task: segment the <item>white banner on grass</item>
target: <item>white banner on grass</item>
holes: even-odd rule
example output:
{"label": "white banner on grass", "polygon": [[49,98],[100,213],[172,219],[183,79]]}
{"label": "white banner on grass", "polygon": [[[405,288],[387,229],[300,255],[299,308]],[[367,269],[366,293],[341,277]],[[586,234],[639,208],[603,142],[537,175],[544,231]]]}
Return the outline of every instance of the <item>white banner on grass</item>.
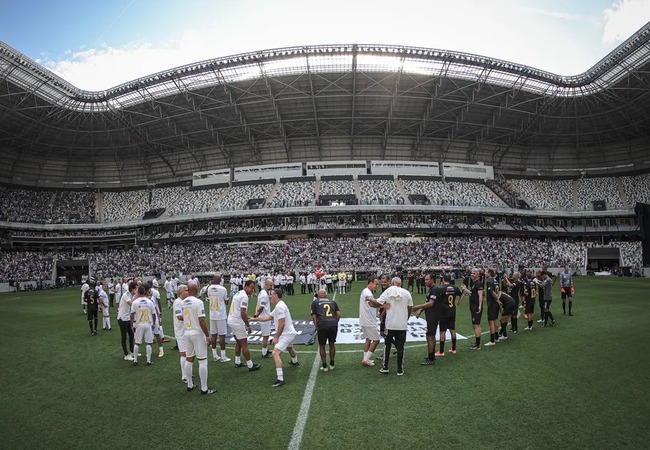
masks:
{"label": "white banner on grass", "polygon": [[[362,333],[358,318],[341,318],[338,327],[337,344],[345,344],[364,343],[365,339]],[[410,317],[407,326],[407,335],[406,342],[426,341],[426,333],[427,327],[425,319],[418,319],[414,317]],[[446,340],[451,341],[451,334],[447,329],[446,336]],[[458,340],[468,339],[456,332]],[[439,327],[436,331],[436,340],[439,340]],[[379,329],[379,322],[377,326]]]}

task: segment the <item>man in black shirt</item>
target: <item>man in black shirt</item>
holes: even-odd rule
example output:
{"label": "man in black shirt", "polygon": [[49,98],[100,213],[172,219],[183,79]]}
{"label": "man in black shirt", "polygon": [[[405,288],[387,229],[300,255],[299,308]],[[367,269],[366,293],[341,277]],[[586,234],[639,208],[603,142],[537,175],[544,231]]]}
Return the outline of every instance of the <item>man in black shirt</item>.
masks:
{"label": "man in black shirt", "polygon": [[450,352],[456,355],[456,333],[455,329],[456,309],[457,304],[461,302],[464,294],[458,287],[451,283],[451,275],[445,274],[442,279],[442,284],[438,289],[438,293],[436,301],[439,306],[439,312],[440,316],[439,320],[440,328],[440,350],[434,356],[445,356],[445,349],[446,331],[450,330],[452,346]]}
{"label": "man in black shirt", "polygon": [[512,280],[504,276],[503,281],[502,291],[505,291],[508,295],[514,299],[515,303],[515,309],[511,316],[511,326],[510,331],[517,335],[518,331],[518,319],[517,317],[520,298],[523,292],[524,284],[521,280],[519,272],[515,272],[512,276]]}
{"label": "man in black shirt", "polygon": [[[421,365],[433,365],[435,361],[436,329],[437,331],[439,320],[439,315],[437,297],[439,295],[438,290],[439,289],[435,284],[434,277],[430,274],[426,274],[424,280],[425,284],[429,289],[429,293],[427,294],[425,303],[413,306],[412,312],[424,310],[426,315],[427,327],[426,337],[427,341],[428,355],[421,363]],[[417,314],[418,319],[421,312]]]}
{"label": "man in black shirt", "polygon": [[475,268],[471,270],[469,280],[470,288],[464,283],[462,287],[463,292],[470,297],[469,305],[475,337],[475,344],[470,345],[470,349],[475,350],[480,350],[481,346],[481,325],[480,327],[483,309],[483,293],[484,291],[482,283],[480,281],[480,273],[478,269]]}
{"label": "man in black shirt", "polygon": [[538,288],[537,283],[534,282],[533,277],[532,271],[528,271],[526,274],[526,279],[524,283],[523,291],[524,295],[525,311],[525,317],[527,321],[527,327],[524,329],[527,331],[532,331],[533,328],[535,304],[538,293]]}
{"label": "man in black shirt", "polygon": [[87,315],[91,336],[97,335],[98,311],[98,304],[100,300],[98,293],[96,289],[96,284],[94,279],[90,278],[88,281],[89,289],[85,292],[84,296],[84,300],[87,305]]}
{"label": "man in black shirt", "polygon": [[329,342],[330,367],[335,367],[335,357],[336,349],[335,344],[338,331],[338,324],[340,317],[340,311],[337,303],[333,300],[327,299],[327,293],[325,289],[320,289],[317,294],[317,298],[312,302],[311,309],[311,315],[313,322],[318,334],[319,350],[322,366],[321,370],[326,371],[328,367],[326,360],[326,354],[325,345]]}
{"label": "man in black shirt", "polygon": [[517,309],[515,300],[509,295],[502,291],[497,294],[497,302],[501,309],[501,329],[499,333],[501,337],[500,338],[501,340],[508,339],[506,330],[507,328],[508,321],[512,315],[517,313]]}
{"label": "man in black shirt", "polygon": [[493,269],[488,269],[487,273],[486,290],[489,327],[490,329],[490,341],[484,345],[489,346],[494,346],[498,340],[498,335],[496,322],[499,316],[499,304],[496,302],[500,291],[498,282],[495,277],[495,273]]}

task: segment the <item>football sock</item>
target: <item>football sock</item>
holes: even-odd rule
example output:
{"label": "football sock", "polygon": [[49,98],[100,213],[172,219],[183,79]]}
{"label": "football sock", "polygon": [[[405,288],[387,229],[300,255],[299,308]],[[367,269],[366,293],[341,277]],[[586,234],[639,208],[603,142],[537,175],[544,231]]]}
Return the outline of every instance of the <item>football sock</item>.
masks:
{"label": "football sock", "polygon": [[292,364],[293,362],[294,364],[298,362],[298,359],[297,354],[295,357],[291,357]]}
{"label": "football sock", "polygon": [[440,351],[439,349],[440,353],[444,353],[445,341],[440,341],[440,346],[439,344]]}
{"label": "football sock", "polygon": [[241,357],[239,356],[235,356],[235,364],[241,364]]}
{"label": "football sock", "polygon": [[363,360],[368,360],[369,358],[368,352],[369,354],[369,352],[364,351],[363,354]]}
{"label": "football sock", "polygon": [[528,327],[531,328],[532,328],[533,324],[533,320],[528,320]]}
{"label": "football sock", "polygon": [[221,351],[221,357],[222,359],[226,359],[226,350],[224,349],[222,350]]}
{"label": "football sock", "polygon": [[217,358],[218,357],[218,353],[216,348],[212,348],[212,350],[213,358]]}
{"label": "football sock", "polygon": [[490,342],[493,343],[495,342],[495,336],[498,334],[496,333],[490,333]]}
{"label": "football sock", "polygon": [[193,367],[193,363],[186,360],[185,365],[185,376],[187,380],[187,387],[191,389],[194,386],[192,381]]}
{"label": "football sock", "polygon": [[164,352],[163,346],[161,345],[159,345],[159,352]]}
{"label": "football sock", "polygon": [[205,392],[208,388],[207,384],[208,376],[208,368],[207,359],[201,359],[203,360],[199,360],[199,375],[201,386],[201,390]]}
{"label": "football sock", "polygon": [[322,361],[322,367],[327,368],[327,363],[326,361]]}
{"label": "football sock", "polygon": [[435,353],[429,353],[428,355],[428,359],[430,360],[434,360],[435,358]]}
{"label": "football sock", "polygon": [[451,340],[452,344],[452,350],[456,350],[456,343],[457,339],[454,337],[453,336]]}
{"label": "football sock", "polygon": [[547,314],[547,316],[552,320],[550,321],[554,322],[554,318],[552,313],[549,311]]}
{"label": "football sock", "polygon": [[139,351],[139,345],[137,344],[135,344],[133,348],[133,352],[134,362],[137,362]]}
{"label": "football sock", "polygon": [[89,320],[88,322],[91,334],[92,333],[94,332],[92,321],[93,320]]}
{"label": "football sock", "polygon": [[181,355],[180,360],[181,374],[183,379],[185,376],[185,369],[186,357],[182,356]]}
{"label": "football sock", "polygon": [[262,355],[264,355],[264,356],[268,353],[268,349],[267,347],[263,347],[262,350]]}
{"label": "football sock", "polygon": [[98,320],[95,316],[93,323],[94,321],[94,331],[98,330],[97,329]]}
{"label": "football sock", "polygon": [[253,367],[253,363],[252,360],[247,360],[246,363],[248,368],[252,368]]}
{"label": "football sock", "polygon": [[569,314],[571,314],[572,310],[572,301],[569,301]]}
{"label": "football sock", "polygon": [[375,352],[369,352],[371,351],[367,352],[367,360],[372,360],[373,356],[373,353]]}
{"label": "football sock", "polygon": [[514,331],[518,331],[518,318],[516,317],[512,317],[511,320],[511,325]]}
{"label": "football sock", "polygon": [[566,303],[564,300],[562,303],[563,313],[566,314]]}
{"label": "football sock", "polygon": [[335,362],[334,360],[330,360],[330,365],[331,367],[335,366]]}
{"label": "football sock", "polygon": [[147,344],[146,347],[146,354],[147,362],[151,362],[152,349],[152,345]]}
{"label": "football sock", "polygon": [[282,381],[284,380],[283,375],[283,369],[281,368],[276,368],[276,372],[277,378],[278,380]]}
{"label": "football sock", "polygon": [[481,347],[480,346],[481,337],[479,336],[480,337],[475,337],[475,343],[477,347]]}
{"label": "football sock", "polygon": [[165,337],[163,329],[163,327],[164,326],[160,325],[160,335],[161,339],[164,339]]}
{"label": "football sock", "polygon": [[105,319],[106,321],[107,329],[111,330],[109,329],[113,328],[111,326],[110,320],[110,317],[106,317]]}

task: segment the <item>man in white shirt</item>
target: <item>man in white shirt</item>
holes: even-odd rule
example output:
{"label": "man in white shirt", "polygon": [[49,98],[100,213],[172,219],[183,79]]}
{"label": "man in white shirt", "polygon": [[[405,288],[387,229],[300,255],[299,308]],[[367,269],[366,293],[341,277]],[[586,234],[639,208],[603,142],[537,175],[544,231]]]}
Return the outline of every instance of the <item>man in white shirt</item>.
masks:
{"label": "man in white shirt", "polygon": [[[160,294],[155,285],[148,285],[150,294],[150,298],[154,306],[158,320],[152,327],[153,332],[159,347],[159,352],[158,357],[160,358],[164,356],[163,342],[164,342],[163,338],[164,336],[162,326],[162,318],[161,309]],[[152,280],[157,285],[156,279]]]}
{"label": "man in white shirt", "polygon": [[180,357],[181,379],[182,383],[187,383],[187,379],[185,375],[186,351],[185,338],[184,336],[185,326],[183,319],[182,303],[189,294],[187,285],[180,285],[178,288],[178,296],[173,303],[173,316],[174,332]]}
{"label": "man in white shirt", "polygon": [[304,273],[300,273],[299,278],[299,282],[301,289],[301,294],[306,294],[306,277]]}
{"label": "man in white shirt", "polygon": [[[229,362],[231,359],[226,356],[227,313],[228,299],[227,289],[222,286],[222,275],[218,273],[214,275],[211,285],[207,286],[206,294],[209,302],[210,318],[210,326],[211,342],[213,357],[213,361],[216,362],[220,360],[224,363]],[[216,347],[217,339],[217,334],[219,337],[219,341],[221,356],[218,355]]]}
{"label": "man in white shirt", "polygon": [[88,289],[89,289],[89,285],[87,281],[82,284],[81,289],[81,302],[83,313],[85,316],[87,314],[86,307],[85,294]]}
{"label": "man in white shirt", "polygon": [[380,372],[385,374],[389,374],[388,364],[392,344],[395,344],[397,352],[397,375],[400,376],[404,374],[403,365],[404,345],[406,340],[407,325],[408,319],[412,312],[413,302],[412,297],[409,291],[401,287],[401,279],[395,276],[391,281],[392,285],[384,291],[377,301],[380,305],[385,305],[386,313],[386,334],[383,362]]}
{"label": "man in white shirt", "polygon": [[[133,299],[137,292],[137,285],[135,282],[131,282],[128,286],[128,290],[123,294],[118,304],[117,320],[121,333],[121,343],[124,355],[124,360],[129,361],[133,361],[134,359],[133,355],[134,337],[133,331],[130,325],[131,306]],[[128,335],[129,343],[128,349],[126,343]]]}
{"label": "man in white shirt", "polygon": [[363,289],[360,295],[359,308],[359,324],[365,338],[364,351],[362,362],[363,366],[374,366],[373,354],[380,340],[379,330],[377,324],[377,314],[380,304],[374,298],[373,292],[377,289],[378,281],[377,277],[372,277],[368,280],[367,287]]}
{"label": "man in white shirt", "polygon": [[273,320],[275,324],[276,332],[275,336],[273,337],[274,347],[272,354],[276,369],[276,380],[272,387],[280,387],[284,385],[283,367],[281,357],[282,351],[288,351],[291,357],[290,364],[294,366],[299,365],[297,354],[292,344],[297,334],[288,307],[282,299],[282,292],[275,289],[271,291],[271,302],[276,306],[270,316],[251,318],[249,320],[261,321],[260,322]]}
{"label": "man in white shirt", "polygon": [[[273,280],[269,278],[265,280],[264,284],[257,297],[257,305],[255,313],[255,317],[265,318],[271,316],[270,305],[270,292],[273,286]],[[262,336],[262,358],[267,358],[271,357],[271,353],[268,350],[268,343],[271,332],[271,324],[267,321],[260,321],[260,325]]]}
{"label": "man in white shirt", "polygon": [[241,362],[241,353],[243,352],[247,367],[251,371],[258,370],[261,366],[252,362],[248,345],[248,333],[252,332],[248,319],[247,312],[249,297],[252,293],[255,287],[255,282],[246,279],[243,289],[234,296],[231,304],[227,322],[231,329],[233,336],[236,341],[235,348],[235,367],[239,368],[244,366]]}
{"label": "man in white shirt", "polygon": [[201,395],[208,395],[216,393],[216,390],[210,389],[207,384],[208,375],[207,354],[207,346],[210,341],[210,337],[205,319],[204,307],[204,303],[196,297],[198,293],[198,285],[191,280],[187,286],[188,296],[182,301],[182,314],[178,315],[182,320],[184,324],[184,341],[186,349],[185,376],[187,380],[187,391],[192,391],[195,387],[192,380],[193,362],[195,358],[199,360],[199,375],[201,386]]}
{"label": "man in white shirt", "polygon": [[137,367],[138,363],[139,346],[144,342],[146,345],[146,357],[148,366],[152,366],[151,358],[153,341],[154,337],[152,327],[157,321],[156,311],[153,303],[149,298],[150,294],[148,285],[143,284],[138,287],[138,298],[132,302],[131,311],[130,323],[135,335],[135,342],[133,350],[133,354],[134,360],[133,365]]}
{"label": "man in white shirt", "polygon": [[109,306],[112,307],[114,306],[115,296],[116,293],[115,288],[117,281],[112,279],[110,279],[108,284],[108,288]]}
{"label": "man in white shirt", "polygon": [[103,330],[108,331],[112,331],[110,322],[109,307],[109,300],[108,296],[106,292],[103,288],[101,284],[98,284],[96,288],[100,302],[99,304],[102,312],[103,318]]}
{"label": "man in white shirt", "polygon": [[123,293],[122,289],[122,285],[120,281],[119,280],[115,280],[114,288],[115,292],[115,304],[118,308],[119,307],[119,303],[121,299]]}
{"label": "man in white shirt", "polygon": [[171,277],[167,276],[164,284],[164,288],[166,293],[166,299],[168,307],[168,308],[172,308],[172,307],[174,300],[174,295]]}

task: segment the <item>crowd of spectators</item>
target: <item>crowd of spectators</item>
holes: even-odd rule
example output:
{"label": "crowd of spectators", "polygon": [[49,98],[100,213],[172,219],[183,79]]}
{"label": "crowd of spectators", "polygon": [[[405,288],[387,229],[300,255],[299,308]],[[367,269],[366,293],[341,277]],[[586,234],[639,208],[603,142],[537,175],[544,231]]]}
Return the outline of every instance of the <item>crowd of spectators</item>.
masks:
{"label": "crowd of spectators", "polygon": [[278,189],[274,198],[268,205],[270,208],[298,207],[313,206],[315,202],[315,189],[313,181],[308,181],[304,182],[288,182],[279,184]]}
{"label": "crowd of spectators", "polygon": [[650,203],[650,174],[645,174],[643,175],[621,177],[622,186],[630,208],[633,208],[637,202],[644,203]]}
{"label": "crowd of spectators", "polygon": [[425,195],[432,205],[456,205],[456,197],[453,195],[442,181],[422,180],[403,180],[403,185],[405,190],[408,195]]}
{"label": "crowd of spectators", "polygon": [[169,211],[170,215],[176,216],[181,215],[187,215],[205,213],[211,212],[216,201],[222,196],[225,191],[225,188],[208,189],[188,191],[181,201],[175,203],[170,206]]}
{"label": "crowd of spectators", "polygon": [[[310,272],[318,263],[329,270],[393,272],[397,267],[410,268],[423,268],[439,266],[448,266],[465,269],[471,266],[509,268],[520,266],[531,267],[551,266],[558,267],[568,264],[572,267],[585,267],[588,247],[602,245],[598,242],[578,242],[555,240],[483,237],[468,237],[415,238],[403,239],[384,237],[326,238],[298,239],[286,241],[233,243],[193,242],[178,244],[165,244],[153,247],[139,246],[101,250],[90,254],[76,253],[73,258],[81,259],[88,258],[92,273],[100,277],[117,277],[125,275],[148,275],[156,273],[198,273],[215,271],[260,273],[279,269]],[[51,278],[54,260],[58,258],[69,259],[72,255],[43,252],[0,252],[0,281]],[[609,245],[622,248],[623,263],[639,270],[641,266],[640,242],[614,242]]]}
{"label": "crowd of spectators", "polygon": [[32,190],[0,186],[0,221],[57,224],[93,223],[97,221],[96,217],[96,195],[93,191],[47,190]]}
{"label": "crowd of spectators", "polygon": [[498,207],[507,207],[484,183],[479,183],[449,182],[447,184],[450,190],[456,193],[460,206],[475,206]]}
{"label": "crowd of spectators", "polygon": [[148,191],[144,190],[138,190],[136,191],[107,191],[103,193],[103,210],[105,222],[124,222],[138,220],[142,218],[145,212],[149,209],[148,198]]}
{"label": "crowd of spectators", "polygon": [[508,185],[517,193],[519,198],[523,199],[532,209],[545,210],[554,210],[558,207],[554,204],[554,199],[549,197],[543,186],[538,180],[524,179],[512,179],[507,181]]}
{"label": "crowd of spectators", "polygon": [[361,197],[360,204],[365,205],[400,205],[405,203],[403,197],[398,190],[395,180],[389,180],[379,179],[377,180],[359,180],[359,186]]}

